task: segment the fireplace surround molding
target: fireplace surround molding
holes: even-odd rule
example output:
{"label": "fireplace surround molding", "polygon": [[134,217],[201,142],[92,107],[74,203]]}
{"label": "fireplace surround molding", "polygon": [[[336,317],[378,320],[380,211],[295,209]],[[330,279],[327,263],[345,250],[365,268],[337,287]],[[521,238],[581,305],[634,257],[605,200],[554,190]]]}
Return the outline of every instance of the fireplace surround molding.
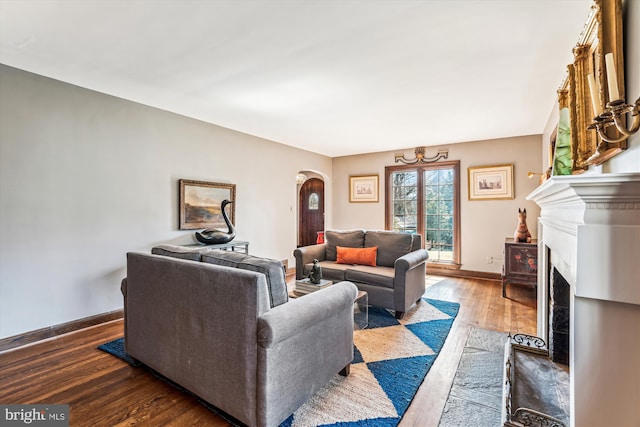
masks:
{"label": "fireplace surround molding", "polygon": [[[632,286],[640,275],[640,192],[640,173],[564,176],[552,177],[526,197],[535,202],[542,208],[539,220],[540,264],[546,276],[546,266],[550,261],[574,288],[576,296],[628,303],[640,305],[640,285]],[[551,251],[551,261],[546,251],[546,247]]]}
{"label": "fireplace surround molding", "polygon": [[537,322],[538,336],[548,341],[548,303],[551,266],[561,274],[570,286],[569,352],[570,364],[571,426],[627,425],[640,419],[640,364],[637,360],[640,349],[640,214],[640,173],[588,174],[551,177],[526,197],[540,206],[541,210],[538,220],[538,271]]}

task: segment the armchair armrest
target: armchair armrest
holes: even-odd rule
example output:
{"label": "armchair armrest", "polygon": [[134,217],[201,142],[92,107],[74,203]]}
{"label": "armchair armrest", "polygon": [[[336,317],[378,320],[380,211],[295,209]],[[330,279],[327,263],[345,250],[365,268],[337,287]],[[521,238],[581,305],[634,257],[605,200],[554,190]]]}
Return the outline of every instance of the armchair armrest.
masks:
{"label": "armchair armrest", "polygon": [[275,307],[264,314],[258,319],[258,344],[263,347],[268,348],[306,331],[328,319],[334,318],[337,314],[346,310],[351,318],[353,304],[357,295],[357,289],[355,285],[349,282],[341,282],[322,290],[317,291],[303,297],[292,299],[285,304]]}
{"label": "armchair armrest", "polygon": [[318,261],[324,261],[326,258],[326,243],[314,245],[301,247],[294,250],[294,255],[296,262],[296,279],[299,280],[304,278],[304,264],[312,263],[314,259],[318,259]]}

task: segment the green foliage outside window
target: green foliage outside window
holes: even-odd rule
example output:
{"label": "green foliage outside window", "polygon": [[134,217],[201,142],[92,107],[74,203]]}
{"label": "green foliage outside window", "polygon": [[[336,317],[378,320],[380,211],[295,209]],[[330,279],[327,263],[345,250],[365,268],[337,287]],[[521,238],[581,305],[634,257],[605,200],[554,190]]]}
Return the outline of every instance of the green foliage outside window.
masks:
{"label": "green foliage outside window", "polygon": [[424,215],[423,222],[424,230],[421,230],[425,239],[425,248],[429,251],[430,261],[441,262],[454,261],[454,199],[456,190],[454,186],[454,168],[448,168],[424,169],[422,178],[423,186],[422,192],[424,199],[422,205],[422,209],[418,200],[418,170],[396,172],[392,173],[393,217],[393,230],[418,233],[418,216],[422,210]]}

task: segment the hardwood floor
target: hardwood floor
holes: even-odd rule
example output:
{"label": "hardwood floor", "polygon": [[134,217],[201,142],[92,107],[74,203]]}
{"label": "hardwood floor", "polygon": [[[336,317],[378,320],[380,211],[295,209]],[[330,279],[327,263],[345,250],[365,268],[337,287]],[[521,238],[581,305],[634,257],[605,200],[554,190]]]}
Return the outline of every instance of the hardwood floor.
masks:
{"label": "hardwood floor", "polygon": [[[228,426],[229,424],[206,409],[193,397],[179,391],[140,368],[135,368],[120,360],[97,349],[98,345],[123,335],[123,320],[116,320],[32,345],[8,351],[0,355],[0,403],[33,403],[70,404],[70,426],[122,426],[126,425],[175,426]],[[422,427],[437,426],[470,328],[475,327],[500,331],[536,334],[535,291],[531,288],[509,286],[506,299],[501,297],[501,286],[499,282],[479,279],[442,278],[430,276],[425,297],[457,302],[462,305],[444,347],[419,390],[400,424],[401,427],[417,426]]]}

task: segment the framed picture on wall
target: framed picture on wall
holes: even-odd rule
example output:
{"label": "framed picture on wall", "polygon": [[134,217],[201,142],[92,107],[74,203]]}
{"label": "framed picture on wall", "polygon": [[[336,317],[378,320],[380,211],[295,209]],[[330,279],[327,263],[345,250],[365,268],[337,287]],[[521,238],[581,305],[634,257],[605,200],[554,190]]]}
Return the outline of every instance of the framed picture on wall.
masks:
{"label": "framed picture on wall", "polygon": [[350,189],[349,194],[349,201],[353,203],[362,202],[379,202],[379,175],[369,175],[349,176],[349,185]]}
{"label": "framed picture on wall", "polygon": [[513,170],[513,164],[502,165],[473,167],[468,167],[468,200],[487,200],[510,199],[514,199]]}
{"label": "framed picture on wall", "polygon": [[212,228],[226,228],[226,224],[223,218],[221,210],[221,202],[226,199],[234,203],[230,205],[227,211],[231,222],[235,224],[235,212],[236,188],[235,184],[229,184],[179,179],[179,230],[186,230]]}

